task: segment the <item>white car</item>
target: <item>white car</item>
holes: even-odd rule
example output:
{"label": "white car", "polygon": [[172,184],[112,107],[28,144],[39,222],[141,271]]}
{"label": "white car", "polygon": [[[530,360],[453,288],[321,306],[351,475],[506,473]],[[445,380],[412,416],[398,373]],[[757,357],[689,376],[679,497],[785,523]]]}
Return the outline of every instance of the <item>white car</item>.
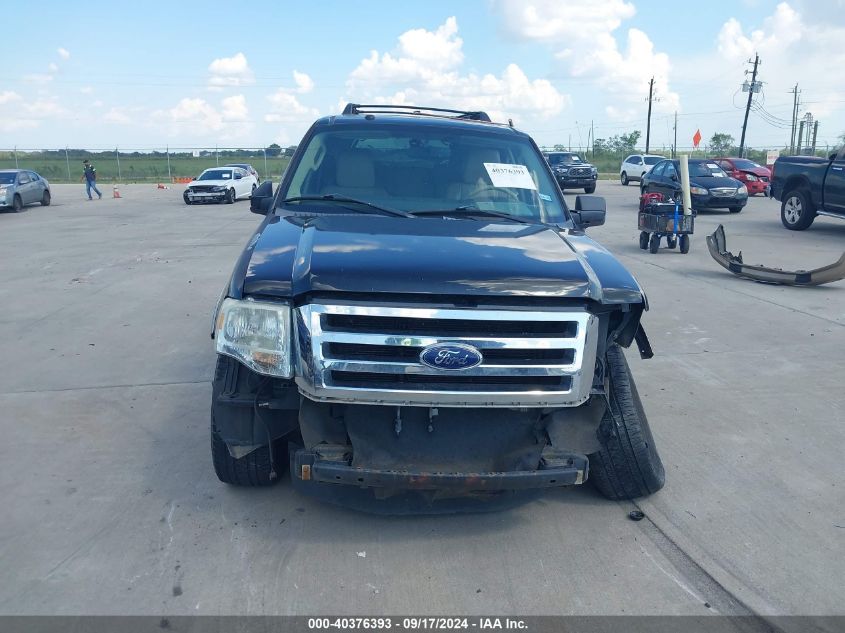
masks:
{"label": "white car", "polygon": [[623,185],[627,185],[632,181],[642,181],[642,177],[656,164],[666,158],[662,156],[645,154],[633,154],[625,158],[620,168],[620,180]]}
{"label": "white car", "polygon": [[204,170],[201,175],[187,185],[182,197],[186,204],[217,202],[233,203],[238,199],[249,199],[258,185],[256,178],[243,168],[235,167],[216,167]]}

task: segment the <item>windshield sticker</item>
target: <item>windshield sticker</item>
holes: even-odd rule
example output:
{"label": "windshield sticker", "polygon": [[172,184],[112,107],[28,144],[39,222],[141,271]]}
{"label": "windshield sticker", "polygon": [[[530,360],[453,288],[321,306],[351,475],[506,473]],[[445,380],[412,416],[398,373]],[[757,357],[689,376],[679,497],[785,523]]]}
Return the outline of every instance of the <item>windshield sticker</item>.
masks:
{"label": "windshield sticker", "polygon": [[550,202],[552,199],[552,197],[546,194],[540,193],[538,193],[539,198],[543,200],[544,201]]}
{"label": "windshield sticker", "polygon": [[507,188],[515,188],[536,190],[537,188],[526,166],[517,164],[487,163],[485,161],[484,166],[494,187]]}
{"label": "windshield sticker", "polygon": [[713,163],[707,163],[707,167],[715,171],[720,171],[721,169],[719,166]]}

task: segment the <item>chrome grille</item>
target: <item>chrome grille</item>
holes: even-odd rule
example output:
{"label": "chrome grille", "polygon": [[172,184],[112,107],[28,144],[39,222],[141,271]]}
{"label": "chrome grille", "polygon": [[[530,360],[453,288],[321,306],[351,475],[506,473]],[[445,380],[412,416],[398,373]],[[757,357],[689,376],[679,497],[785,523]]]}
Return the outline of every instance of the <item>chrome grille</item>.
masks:
{"label": "chrome grille", "polygon": [[718,187],[710,189],[711,195],[718,197],[731,197],[735,195],[737,191],[737,188],[731,187]]}
{"label": "chrome grille", "polygon": [[[297,308],[296,319],[298,358],[297,383],[302,393],[313,400],[408,406],[469,406],[515,407],[578,406],[589,397],[594,372],[597,337],[597,318],[583,310],[451,309],[393,306],[310,304]],[[422,349],[438,343],[464,343],[480,350],[484,362],[471,369],[447,372],[423,365],[419,358]]]}
{"label": "chrome grille", "polygon": [[590,168],[580,167],[582,168],[574,168],[570,169],[570,175],[580,177],[585,176],[589,176],[591,172]]}

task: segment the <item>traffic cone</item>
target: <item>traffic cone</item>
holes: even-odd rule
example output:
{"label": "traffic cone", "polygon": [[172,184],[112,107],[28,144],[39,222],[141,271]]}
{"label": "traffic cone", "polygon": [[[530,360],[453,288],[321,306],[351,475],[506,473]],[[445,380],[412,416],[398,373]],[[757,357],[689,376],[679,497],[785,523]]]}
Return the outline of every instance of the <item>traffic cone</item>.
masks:
{"label": "traffic cone", "polygon": [[121,195],[119,189],[117,185],[116,184],[113,188],[113,198],[121,198]]}

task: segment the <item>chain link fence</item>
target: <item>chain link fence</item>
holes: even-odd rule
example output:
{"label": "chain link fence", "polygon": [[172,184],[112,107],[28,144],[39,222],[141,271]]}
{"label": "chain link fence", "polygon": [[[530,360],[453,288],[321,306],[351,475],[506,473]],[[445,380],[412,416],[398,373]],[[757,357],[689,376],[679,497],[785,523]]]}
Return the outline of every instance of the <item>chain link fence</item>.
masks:
{"label": "chain link fence", "polygon": [[[22,148],[0,149],[0,169],[17,168],[35,171],[54,183],[79,182],[82,177],[82,161],[87,158],[97,170],[98,180],[107,183],[185,182],[197,176],[205,169],[230,163],[247,163],[252,165],[262,178],[277,181],[287,166],[294,148],[221,148],[195,147],[187,148],[166,147],[137,149],[30,149]],[[571,151],[580,153],[583,160],[593,163],[603,177],[617,177],[621,163],[629,154],[644,153],[643,148],[628,148],[618,151],[598,150],[560,145],[541,146],[542,151]],[[711,158],[724,155],[736,156],[736,148],[730,151],[717,151],[705,144],[698,148],[678,147],[674,155],[684,153],[693,158]],[[788,148],[746,148],[746,157],[762,165],[767,165],[767,152],[775,150],[786,156]],[[650,147],[650,153],[670,157],[674,156],[672,147]],[[816,148],[816,156],[827,156],[834,148],[830,146]]]}
{"label": "chain link fence", "polygon": [[183,182],[196,177],[205,169],[230,163],[242,163],[251,164],[263,179],[272,179],[277,181],[289,162],[292,151],[278,148],[165,148],[148,149],[74,149],[70,148],[50,149],[28,149],[22,148],[0,149],[0,169],[18,168],[35,171],[54,183],[73,183],[81,181],[83,169],[82,161],[86,159],[96,168],[98,181],[108,183],[164,183]]}

